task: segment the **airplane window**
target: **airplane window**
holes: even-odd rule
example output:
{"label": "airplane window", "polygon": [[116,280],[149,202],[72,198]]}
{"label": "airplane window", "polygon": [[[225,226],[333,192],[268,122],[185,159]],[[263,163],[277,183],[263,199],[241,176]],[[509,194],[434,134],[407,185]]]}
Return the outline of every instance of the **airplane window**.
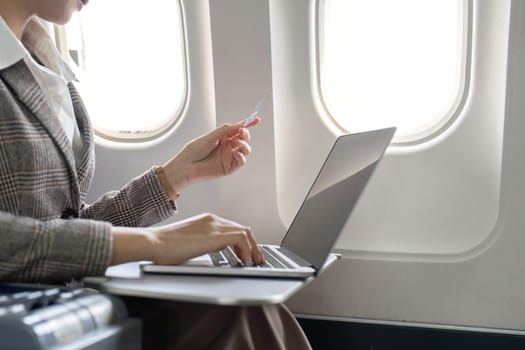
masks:
{"label": "airplane window", "polygon": [[89,3],[78,16],[71,21],[57,41],[60,48],[67,53],[77,76],[80,81],[77,85],[86,104],[97,134],[110,139],[122,141],[144,140],[153,138],[174,124],[183,107],[186,97],[186,77],[181,9],[178,1],[158,0],[149,1],[147,6],[143,6],[143,2],[120,0],[111,1],[94,1]]}
{"label": "airplane window", "polygon": [[401,143],[416,143],[429,138],[442,130],[454,120],[465,99],[467,86],[469,40],[469,1],[443,0],[401,0],[397,1],[383,0],[347,0],[343,1],[321,0],[319,4],[318,49],[320,90],[324,105],[336,124],[349,132],[396,125],[398,129],[394,142]]}

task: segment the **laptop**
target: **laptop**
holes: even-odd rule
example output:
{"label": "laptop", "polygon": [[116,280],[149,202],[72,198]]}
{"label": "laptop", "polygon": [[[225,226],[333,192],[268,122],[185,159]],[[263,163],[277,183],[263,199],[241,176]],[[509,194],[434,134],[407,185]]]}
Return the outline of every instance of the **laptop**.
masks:
{"label": "laptop", "polygon": [[148,262],[142,263],[141,268],[144,273],[243,276],[298,278],[302,279],[317,275],[337,260],[339,256],[331,251],[371,176],[395,133],[395,128],[389,128],[338,136],[322,166],[280,245],[271,245],[259,244],[267,260],[264,266],[244,266],[230,248],[214,253],[203,255],[178,265],[159,265]]}

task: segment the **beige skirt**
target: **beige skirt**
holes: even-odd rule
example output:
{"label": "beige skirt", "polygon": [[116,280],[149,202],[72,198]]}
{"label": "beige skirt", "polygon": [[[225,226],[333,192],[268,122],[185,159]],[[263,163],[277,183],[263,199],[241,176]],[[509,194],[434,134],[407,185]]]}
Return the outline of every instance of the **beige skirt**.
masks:
{"label": "beige skirt", "polygon": [[309,342],[297,321],[284,304],[257,306],[223,306],[138,298],[126,297],[122,298],[127,305],[129,316],[142,319],[143,325],[143,350],[151,350],[171,349],[211,350],[215,349],[220,350],[283,349],[312,350]]}

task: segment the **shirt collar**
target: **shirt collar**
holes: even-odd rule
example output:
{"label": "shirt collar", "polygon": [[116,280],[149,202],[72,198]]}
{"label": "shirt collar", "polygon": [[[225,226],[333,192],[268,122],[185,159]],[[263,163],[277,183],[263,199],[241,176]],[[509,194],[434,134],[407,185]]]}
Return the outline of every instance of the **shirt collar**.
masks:
{"label": "shirt collar", "polygon": [[42,24],[34,17],[27,23],[22,36],[22,42],[17,38],[7,25],[0,15],[0,47],[2,47],[0,54],[0,69],[4,69],[25,58],[30,56],[29,51],[43,63],[48,68],[56,74],[63,77],[67,83],[77,80],[72,71],[62,58],[51,38]]}
{"label": "shirt collar", "polygon": [[7,25],[0,15],[0,47],[2,47],[0,54],[0,69],[4,69],[14,64],[22,59],[27,56],[27,51],[22,44],[16,37]]}

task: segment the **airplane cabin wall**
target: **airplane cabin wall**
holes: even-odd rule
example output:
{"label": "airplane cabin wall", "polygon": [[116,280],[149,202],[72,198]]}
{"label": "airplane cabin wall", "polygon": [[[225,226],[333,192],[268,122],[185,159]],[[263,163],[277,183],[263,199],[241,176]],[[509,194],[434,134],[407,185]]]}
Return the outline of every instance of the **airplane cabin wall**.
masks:
{"label": "airplane cabin wall", "polygon": [[[298,313],[336,319],[367,319],[524,330],[525,324],[523,317],[525,302],[523,295],[524,281],[522,277],[524,266],[525,238],[522,233],[525,224],[521,211],[525,187],[522,182],[525,161],[522,142],[523,124],[521,116],[524,110],[523,99],[518,97],[524,86],[525,82],[522,66],[525,52],[524,28],[525,8],[521,2],[512,0],[508,65],[500,77],[505,79],[502,87],[485,96],[485,101],[505,91],[505,99],[499,108],[492,110],[498,103],[497,99],[487,107],[493,112],[488,116],[494,120],[505,118],[503,129],[493,127],[486,140],[474,155],[482,160],[493,152],[489,149],[497,146],[494,136],[503,131],[503,146],[500,150],[501,163],[499,191],[499,206],[495,223],[481,229],[490,233],[487,238],[463,254],[444,256],[428,254],[413,255],[400,252],[396,254],[376,252],[352,252],[348,249],[342,249],[344,258],[314,282],[291,299],[289,305]],[[373,188],[381,180],[385,180],[390,176],[389,186],[394,190],[403,179],[395,176],[394,168],[387,166],[394,156],[402,157],[391,149],[365,193],[365,199],[358,209],[362,209],[369,199],[381,200],[381,193]],[[448,204],[461,219],[471,209],[451,200]],[[382,219],[381,212],[367,206],[369,223],[372,227]],[[498,79],[490,79],[472,88],[487,92],[497,83]],[[501,45],[502,36],[486,36],[480,45]],[[425,189],[423,177],[415,185],[430,193],[446,190],[446,187],[429,186]],[[472,169],[465,165],[448,169],[460,173],[469,173]],[[410,210],[409,206],[405,207],[403,198],[399,196],[398,209]],[[477,177],[468,177],[462,180],[465,187],[470,185],[469,181],[477,181]],[[486,111],[474,109],[473,119],[479,118]],[[475,5],[498,5],[503,3],[478,1]],[[488,65],[483,73],[492,73],[497,67]],[[482,132],[474,123],[470,128],[470,132]],[[463,138],[463,144],[468,146],[471,138]],[[270,1],[271,5],[283,5],[277,1]],[[507,53],[506,44],[499,47]],[[478,28],[482,34],[488,28]],[[448,163],[442,161],[441,166],[448,167]],[[274,60],[274,73],[278,71]],[[435,226],[429,226],[427,230],[434,230]],[[466,232],[466,234],[477,234],[481,232]],[[457,236],[465,233],[457,230]],[[426,166],[423,160],[419,166]],[[478,215],[479,220],[487,219]],[[428,232],[420,231],[422,236]]]}
{"label": "airplane cabin wall", "polygon": [[[286,168],[276,169],[276,152],[300,134],[316,135],[313,129],[305,130],[313,122],[298,123],[287,119],[287,115],[277,114],[275,121],[272,96],[279,88],[272,77],[272,53],[270,13],[272,2],[253,0],[183,0],[183,6],[186,17],[188,54],[190,71],[190,98],[182,119],[167,139],[143,147],[124,147],[100,143],[97,147],[97,172],[91,193],[91,199],[109,189],[117,188],[152,165],[161,164],[190,139],[207,131],[215,125],[239,120],[249,115],[260,99],[267,97],[261,112],[262,123],[251,130],[253,153],[249,156],[247,165],[231,176],[195,186],[183,192],[178,202],[180,213],[174,220],[206,211],[211,211],[252,227],[259,241],[276,244],[283,236],[287,220],[286,213],[282,221],[277,199],[287,196],[288,187],[281,187],[277,193],[278,174],[287,173]],[[523,270],[525,266],[525,217],[521,210],[525,191],[521,178],[525,178],[525,138],[521,137],[525,129],[525,100],[521,95],[525,88],[525,73],[521,63],[525,61],[525,5],[519,1],[512,1],[511,31],[503,145],[499,211],[491,244],[477,255],[445,261],[421,261],[392,257],[388,259],[366,256],[346,256],[289,301],[288,305],[297,313],[329,318],[390,320],[525,330],[525,307]],[[299,187],[308,182],[312,172],[320,163],[324,154],[321,146],[308,164],[295,164],[291,158],[292,172],[305,165],[305,177],[298,178]],[[287,100],[280,99],[278,104],[287,106],[292,111],[303,102],[315,106],[315,101]],[[336,132],[327,125],[319,145],[328,144]],[[299,188],[290,188],[289,194],[299,199]],[[287,166],[285,157],[281,154],[280,166]],[[304,152],[313,151],[305,145]]]}
{"label": "airplane cabin wall", "polygon": [[217,180],[220,206],[219,211],[221,215],[251,227],[260,242],[271,243],[279,243],[285,232],[285,228],[278,214],[276,203],[275,155],[270,42],[268,12],[268,5],[267,1],[247,0],[222,0],[210,2],[212,34],[214,57],[217,124],[237,121],[247,117],[259,102],[263,100],[261,112],[262,123],[250,130],[252,151],[245,166],[233,175]]}

